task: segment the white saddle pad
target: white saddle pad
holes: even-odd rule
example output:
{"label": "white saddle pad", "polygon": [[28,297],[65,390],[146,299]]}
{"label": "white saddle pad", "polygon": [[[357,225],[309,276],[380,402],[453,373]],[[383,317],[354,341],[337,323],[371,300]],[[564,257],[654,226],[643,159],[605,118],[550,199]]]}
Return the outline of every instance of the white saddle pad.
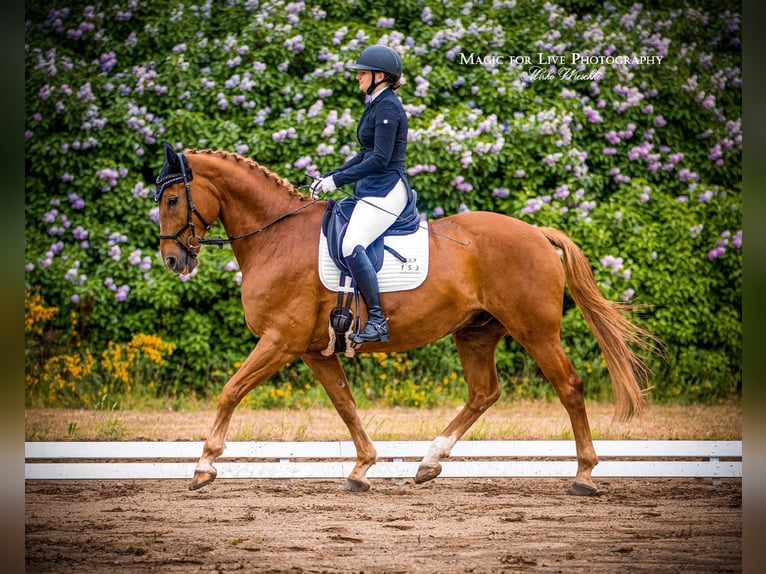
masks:
{"label": "white saddle pad", "polygon": [[[420,227],[415,233],[404,235],[391,235],[385,237],[384,243],[406,259],[403,263],[386,249],[382,266],[378,273],[379,291],[384,292],[401,291],[415,289],[423,283],[427,275],[429,264],[429,234],[426,222],[421,222]],[[345,288],[340,288],[340,271],[330,257],[325,236],[320,231],[319,256],[318,267],[321,281],[326,288],[332,291],[350,291],[350,278],[347,278]]]}

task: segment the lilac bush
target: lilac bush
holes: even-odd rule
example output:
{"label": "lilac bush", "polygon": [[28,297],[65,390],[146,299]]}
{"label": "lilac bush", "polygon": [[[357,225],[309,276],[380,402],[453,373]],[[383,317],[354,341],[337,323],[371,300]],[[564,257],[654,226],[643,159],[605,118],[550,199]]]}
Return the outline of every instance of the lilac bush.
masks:
{"label": "lilac bush", "polygon": [[[153,180],[162,163],[161,142],[166,139],[179,148],[221,148],[250,156],[297,184],[338,165],[356,152],[355,125],[364,105],[348,65],[365,46],[382,42],[398,51],[404,63],[404,84],[398,92],[410,117],[408,176],[418,193],[421,212],[431,219],[479,209],[499,211],[535,224],[556,226],[571,235],[589,256],[597,279],[610,299],[651,304],[638,320],[666,341],[667,362],[655,362],[657,398],[724,399],[740,382],[742,241],[741,212],[741,16],[735,9],[709,10],[690,2],[661,9],[633,4],[498,0],[454,3],[397,0],[373,7],[351,0],[325,2],[232,0],[198,5],[171,0],[119,0],[105,5],[35,3],[26,7],[26,283],[60,311],[51,323],[64,346],[75,329],[95,350],[140,331],[156,333],[175,344],[173,384],[195,380],[193,391],[208,389],[212,373],[242,358],[255,343],[241,319],[238,272],[228,250],[206,250],[197,276],[180,278],[167,273],[158,257],[156,209],[151,200]],[[577,310],[566,306],[564,332],[577,366],[598,363],[596,347]],[[529,368],[527,357],[509,340],[498,353],[505,378]],[[440,363],[427,349],[413,353],[426,365]]]}

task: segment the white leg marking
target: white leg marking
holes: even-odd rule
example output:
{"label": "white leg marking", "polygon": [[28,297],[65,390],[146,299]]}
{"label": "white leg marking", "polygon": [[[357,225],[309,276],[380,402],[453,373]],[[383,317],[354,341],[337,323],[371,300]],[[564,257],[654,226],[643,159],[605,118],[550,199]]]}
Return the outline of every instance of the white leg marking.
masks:
{"label": "white leg marking", "polygon": [[209,459],[201,459],[198,463],[195,469],[195,472],[216,472],[214,467]]}
{"label": "white leg marking", "polygon": [[457,441],[457,435],[453,434],[448,436],[440,436],[436,437],[430,446],[428,451],[422,461],[423,464],[428,464],[437,462],[443,458],[449,457],[452,448]]}

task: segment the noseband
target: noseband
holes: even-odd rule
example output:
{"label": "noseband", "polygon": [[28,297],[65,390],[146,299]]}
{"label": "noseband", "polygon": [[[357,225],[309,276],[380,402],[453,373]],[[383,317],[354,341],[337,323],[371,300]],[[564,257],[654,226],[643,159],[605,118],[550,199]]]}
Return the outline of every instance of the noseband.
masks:
{"label": "noseband", "polygon": [[[185,251],[188,256],[194,259],[198,258],[198,250],[205,241],[201,236],[197,235],[194,219],[195,214],[203,225],[206,231],[211,227],[197,210],[192,200],[190,182],[193,178],[193,174],[184,155],[179,153],[181,173],[170,174],[162,178],[158,177],[156,181],[157,190],[154,197],[154,202],[158,204],[166,188],[177,183],[184,183],[187,202],[187,223],[180,228],[175,234],[160,234],[158,239],[172,239]],[[186,242],[181,241],[180,236],[186,229],[190,229],[190,234]]]}

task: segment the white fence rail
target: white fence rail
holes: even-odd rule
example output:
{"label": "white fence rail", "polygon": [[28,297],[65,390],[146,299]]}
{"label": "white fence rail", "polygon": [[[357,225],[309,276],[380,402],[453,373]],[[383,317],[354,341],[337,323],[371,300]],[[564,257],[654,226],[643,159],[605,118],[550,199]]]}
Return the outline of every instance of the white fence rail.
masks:
{"label": "white fence rail", "polygon": [[[26,442],[25,447],[25,478],[29,480],[84,479],[184,479],[191,477],[203,447],[203,442]],[[742,476],[742,441],[631,441],[593,441],[600,462],[593,471],[593,477],[708,477],[716,479]],[[216,466],[219,479],[236,478],[346,478],[353,468],[356,452],[351,441],[330,442],[230,442]],[[454,446],[450,459],[442,462],[443,470],[440,476],[449,478],[484,477],[573,477],[577,471],[574,441],[460,441]],[[406,478],[415,476],[419,462],[430,446],[430,441],[375,441],[379,461],[368,473],[369,478]]]}

